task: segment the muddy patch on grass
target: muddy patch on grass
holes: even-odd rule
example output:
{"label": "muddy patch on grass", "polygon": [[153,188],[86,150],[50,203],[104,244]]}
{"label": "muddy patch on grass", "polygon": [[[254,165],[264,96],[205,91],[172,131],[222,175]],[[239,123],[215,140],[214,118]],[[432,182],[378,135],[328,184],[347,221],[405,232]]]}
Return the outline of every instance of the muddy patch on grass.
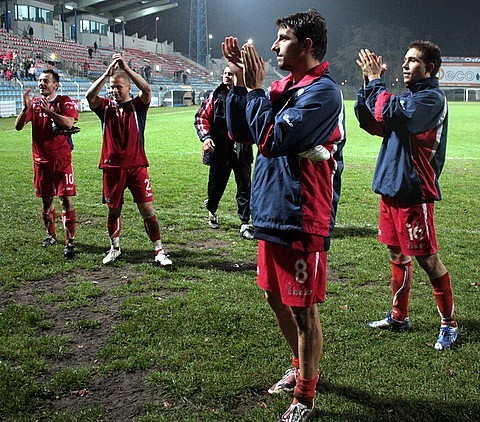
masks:
{"label": "muddy patch on grass", "polygon": [[[116,327],[124,321],[121,315],[121,306],[126,296],[119,293],[119,288],[141,275],[141,271],[127,266],[122,268],[105,266],[94,270],[83,270],[79,269],[67,274],[53,276],[42,280],[26,281],[13,291],[0,294],[0,310],[10,305],[25,305],[40,308],[51,325],[46,334],[50,336],[65,336],[70,339],[68,352],[57,360],[49,361],[50,371],[39,379],[39,383],[47,383],[59,371],[69,368],[84,368],[92,370],[93,376],[83,388],[63,394],[54,393],[49,411],[74,415],[81,410],[95,406],[102,409],[105,415],[102,421],[129,421],[140,414],[145,404],[155,402],[161,392],[158,387],[147,384],[145,379],[149,371],[115,372],[104,374],[95,371],[105,363],[97,354],[106,344],[109,338],[115,333]],[[80,306],[64,306],[71,303],[68,299],[64,299],[67,287],[76,285],[83,282],[90,283],[101,288],[101,294],[88,298],[88,304]],[[186,291],[155,290],[155,297],[167,298],[184,294]]]}

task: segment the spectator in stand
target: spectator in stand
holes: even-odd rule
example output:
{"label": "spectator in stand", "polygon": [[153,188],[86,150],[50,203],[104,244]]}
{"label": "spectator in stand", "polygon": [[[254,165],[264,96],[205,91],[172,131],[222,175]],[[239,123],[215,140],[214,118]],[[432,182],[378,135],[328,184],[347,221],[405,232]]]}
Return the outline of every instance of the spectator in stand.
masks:
{"label": "spectator in stand", "polygon": [[28,34],[29,40],[32,44],[33,40],[34,30],[32,26],[30,24],[28,28]]}
{"label": "spectator in stand", "polygon": [[148,83],[150,83],[151,75],[151,67],[150,65],[146,65],[144,70],[145,78],[146,79]]}
{"label": "spectator in stand", "polygon": [[84,62],[83,67],[83,72],[84,70],[83,75],[84,77],[88,77],[89,75],[90,68],[90,64],[88,62]]}
{"label": "spectator in stand", "polygon": [[94,51],[92,47],[88,47],[88,55],[91,60],[93,57],[93,51]]}
{"label": "spectator in stand", "polygon": [[95,40],[93,47],[94,45],[94,51],[95,55],[96,55],[98,47],[97,43]]}
{"label": "spectator in stand", "polygon": [[32,62],[28,70],[28,75],[30,80],[35,81],[36,79],[36,67]]}

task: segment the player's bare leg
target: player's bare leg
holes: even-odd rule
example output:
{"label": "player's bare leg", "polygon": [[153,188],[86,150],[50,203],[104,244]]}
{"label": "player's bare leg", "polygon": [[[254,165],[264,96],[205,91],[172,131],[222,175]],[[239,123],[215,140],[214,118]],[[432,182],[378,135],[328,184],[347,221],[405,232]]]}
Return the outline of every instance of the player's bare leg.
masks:
{"label": "player's bare leg", "polygon": [[291,307],[296,322],[298,339],[299,370],[294,391],[294,399],[287,411],[282,415],[282,420],[291,420],[299,415],[304,415],[304,420],[314,417],[316,413],[314,399],[319,376],[319,363],[323,348],[323,336],[319,318],[317,305],[315,304],[306,308],[298,307]]}
{"label": "player's bare leg", "polygon": [[288,368],[282,378],[270,387],[268,391],[270,394],[287,393],[292,392],[295,387],[299,369],[298,337],[296,321],[290,306],[283,304],[280,294],[276,292],[265,291],[265,297],[272,310],[273,310],[279,327],[291,350],[293,356],[292,361],[293,367]]}
{"label": "player's bare leg", "polygon": [[155,252],[155,263],[163,266],[167,266],[172,264],[171,260],[165,253],[161,239],[160,226],[157,218],[154,211],[153,206],[151,202],[141,203],[137,204],[139,210],[144,220],[145,230],[147,234],[153,245]]}
{"label": "player's bare leg", "polygon": [[117,208],[108,208],[107,225],[107,229],[110,240],[110,249],[107,254],[103,259],[103,264],[108,264],[116,260],[120,256],[121,252],[120,244],[121,222],[121,214],[122,208],[121,206]]}

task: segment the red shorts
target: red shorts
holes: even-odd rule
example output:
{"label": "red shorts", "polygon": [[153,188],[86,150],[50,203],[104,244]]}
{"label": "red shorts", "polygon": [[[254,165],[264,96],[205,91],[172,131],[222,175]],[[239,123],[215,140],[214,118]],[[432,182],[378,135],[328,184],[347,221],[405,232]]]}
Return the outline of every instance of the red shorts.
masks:
{"label": "red shorts", "polygon": [[294,250],[275,243],[259,240],[258,244],[257,285],[267,291],[280,293],[282,301],[286,306],[309,307],[315,303],[324,302],[326,297],[326,274],[327,252],[314,252],[306,253]]}
{"label": "red shorts", "polygon": [[71,157],[52,161],[47,163],[38,163],[34,162],[34,187],[36,196],[45,198],[57,196],[61,197],[66,196],[76,196],[76,187],[74,181],[73,167]]}
{"label": "red shorts", "polygon": [[437,242],[434,224],[434,203],[406,204],[389,198],[381,197],[380,202],[379,227],[379,241],[387,245],[400,247],[402,254],[409,256],[424,256],[433,254],[438,252]]}
{"label": "red shorts", "polygon": [[132,194],[135,203],[141,203],[152,202],[154,198],[149,175],[147,167],[138,167],[129,169],[103,169],[103,202],[110,208],[119,208],[124,202],[124,192],[127,187]]}

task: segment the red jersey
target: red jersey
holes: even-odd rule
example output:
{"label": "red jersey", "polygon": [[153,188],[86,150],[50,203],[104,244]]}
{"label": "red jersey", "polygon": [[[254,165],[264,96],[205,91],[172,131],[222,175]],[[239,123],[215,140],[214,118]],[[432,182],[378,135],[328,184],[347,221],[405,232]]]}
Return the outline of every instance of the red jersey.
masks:
{"label": "red jersey", "polygon": [[147,113],[149,105],[144,103],[138,96],[122,104],[120,104],[106,98],[101,98],[101,103],[99,107],[93,110],[101,120],[102,124],[103,140],[99,167],[103,169],[115,168],[116,169],[125,169],[145,166],[149,165],[146,155],[144,146],[145,142],[144,135]]}
{"label": "red jersey", "polygon": [[[27,111],[25,123],[32,122],[32,154],[34,162],[39,163],[45,163],[67,157],[71,157],[71,151],[73,147],[70,136],[54,133],[53,125],[53,121],[47,114],[42,111],[37,99],[34,98],[31,105]],[[58,95],[49,102],[49,108],[59,114],[68,117],[73,117],[77,122],[78,118],[78,111],[74,102],[68,96]]]}

